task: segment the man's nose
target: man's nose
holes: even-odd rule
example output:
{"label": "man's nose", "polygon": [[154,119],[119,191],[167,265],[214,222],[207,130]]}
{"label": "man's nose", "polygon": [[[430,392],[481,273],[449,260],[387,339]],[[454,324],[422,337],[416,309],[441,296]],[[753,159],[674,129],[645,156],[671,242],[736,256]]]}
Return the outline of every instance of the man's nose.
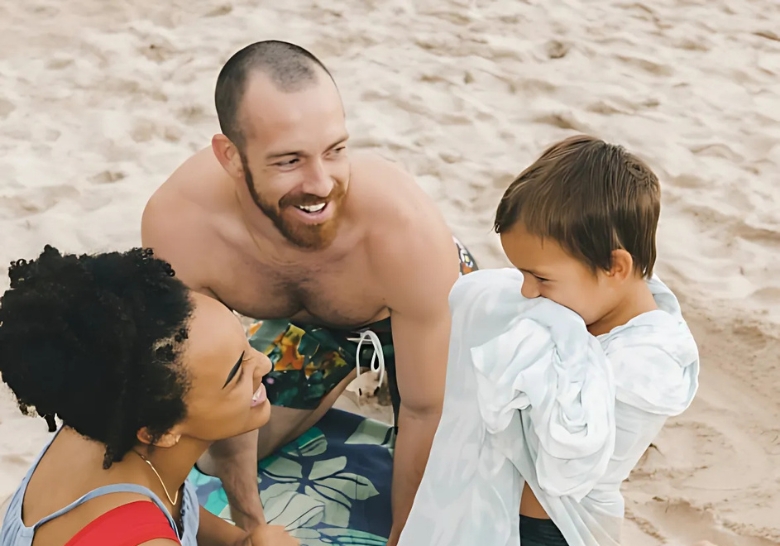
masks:
{"label": "man's nose", "polygon": [[334,183],[332,178],[325,168],[321,160],[311,161],[309,170],[306,174],[306,179],[302,189],[304,193],[322,198],[326,198],[333,190]]}

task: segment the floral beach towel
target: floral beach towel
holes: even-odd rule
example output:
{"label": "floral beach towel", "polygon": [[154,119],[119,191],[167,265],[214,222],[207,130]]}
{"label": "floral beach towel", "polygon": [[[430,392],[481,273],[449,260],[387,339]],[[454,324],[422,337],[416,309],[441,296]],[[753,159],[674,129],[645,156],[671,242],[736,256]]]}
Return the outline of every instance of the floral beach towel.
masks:
{"label": "floral beach towel", "polygon": [[[394,429],[389,425],[341,410],[331,409],[318,424],[298,439],[258,463],[258,488],[267,521],[272,524],[282,525],[305,546],[385,546],[391,524],[391,507],[390,498]],[[199,503],[211,512],[229,521],[230,513],[225,492],[219,479],[205,475],[193,469],[189,477],[197,491]]]}

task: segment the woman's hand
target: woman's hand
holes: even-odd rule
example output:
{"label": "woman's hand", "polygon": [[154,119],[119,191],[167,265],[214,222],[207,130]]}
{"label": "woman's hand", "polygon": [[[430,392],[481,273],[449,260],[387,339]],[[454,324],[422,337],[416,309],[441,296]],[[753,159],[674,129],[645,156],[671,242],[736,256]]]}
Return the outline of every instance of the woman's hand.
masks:
{"label": "woman's hand", "polygon": [[299,541],[288,534],[284,527],[280,526],[263,524],[253,529],[247,538],[242,542],[240,546],[299,546]]}
{"label": "woman's hand", "polygon": [[288,534],[283,527],[274,525],[261,524],[248,533],[209,512],[200,506],[200,523],[198,531],[197,542],[199,546],[299,546],[299,541]]}

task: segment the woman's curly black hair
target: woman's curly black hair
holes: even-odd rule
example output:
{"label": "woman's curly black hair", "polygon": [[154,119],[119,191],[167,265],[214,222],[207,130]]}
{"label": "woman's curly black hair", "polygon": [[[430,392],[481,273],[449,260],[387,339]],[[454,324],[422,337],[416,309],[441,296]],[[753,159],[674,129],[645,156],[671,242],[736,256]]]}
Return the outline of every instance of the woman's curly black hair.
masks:
{"label": "woman's curly black hair", "polygon": [[16,396],[21,410],[28,415],[30,407],[46,418],[50,431],[55,431],[55,416],[82,435],[105,444],[104,469],[119,461],[137,442],[137,431],[146,426],[153,437],[158,438],[186,416],[186,408],[183,399],[189,387],[188,375],[178,361],[193,307],[186,285],[174,277],[170,264],[153,257],[150,249],[133,249],[125,253],[114,252],[92,255],[63,255],[48,244],[37,259],[12,261],[9,271],[11,287],[0,299],[0,375]]}

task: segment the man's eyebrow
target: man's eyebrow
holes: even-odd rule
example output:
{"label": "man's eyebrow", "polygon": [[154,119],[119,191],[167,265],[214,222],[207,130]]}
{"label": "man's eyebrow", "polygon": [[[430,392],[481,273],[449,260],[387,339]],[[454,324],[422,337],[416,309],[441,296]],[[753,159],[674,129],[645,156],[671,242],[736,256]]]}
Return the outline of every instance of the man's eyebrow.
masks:
{"label": "man's eyebrow", "polygon": [[226,381],[222,388],[224,389],[230,382],[235,376],[244,358],[245,352],[242,352],[238,360],[234,366],[229,373]]}
{"label": "man's eyebrow", "polygon": [[304,152],[300,151],[286,151],[288,152],[283,152],[270,154],[266,156],[266,160],[271,160],[276,159],[287,156],[299,155],[304,155]]}
{"label": "man's eyebrow", "polygon": [[327,150],[330,150],[347,141],[349,137],[348,135],[344,135],[341,137],[328,147]]}
{"label": "man's eyebrow", "polygon": [[[299,150],[295,151],[289,151],[270,154],[266,156],[266,160],[270,160],[277,159],[282,157],[291,156],[305,156],[306,154],[304,151]],[[348,135],[344,135],[341,137],[329,146],[328,146],[327,150],[330,150],[334,148],[348,140],[349,136]]]}

